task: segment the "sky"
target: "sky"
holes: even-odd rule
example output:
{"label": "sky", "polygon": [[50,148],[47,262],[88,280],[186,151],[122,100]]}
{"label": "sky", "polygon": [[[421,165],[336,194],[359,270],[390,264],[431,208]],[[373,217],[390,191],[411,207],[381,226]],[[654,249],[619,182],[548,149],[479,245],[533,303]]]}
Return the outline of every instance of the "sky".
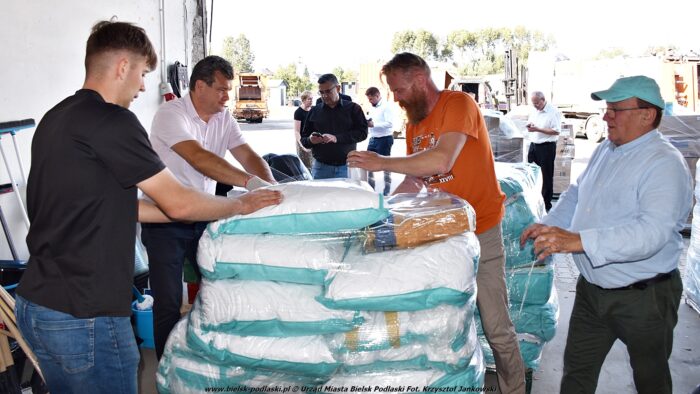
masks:
{"label": "sky", "polygon": [[[220,53],[224,37],[245,34],[249,40],[255,57],[255,69],[267,68],[275,72],[277,67],[300,61],[308,66],[311,73],[326,73],[338,66],[348,69],[359,69],[359,64],[391,59],[391,41],[396,31],[424,29],[444,38],[451,31],[460,29],[475,30],[487,27],[513,27],[520,25],[552,35],[556,41],[558,51],[573,59],[591,57],[606,48],[619,47],[632,54],[641,53],[649,46],[674,45],[682,49],[700,50],[700,34],[694,26],[700,11],[700,0],[676,0],[664,2],[644,0],[588,0],[584,2],[561,0],[520,1],[516,0],[487,1],[453,0],[402,1],[384,0],[354,0],[346,1],[322,0],[290,1],[256,0],[249,2],[230,0],[213,0],[213,12],[211,42],[212,53]],[[211,7],[212,0],[207,0],[207,6]]]}

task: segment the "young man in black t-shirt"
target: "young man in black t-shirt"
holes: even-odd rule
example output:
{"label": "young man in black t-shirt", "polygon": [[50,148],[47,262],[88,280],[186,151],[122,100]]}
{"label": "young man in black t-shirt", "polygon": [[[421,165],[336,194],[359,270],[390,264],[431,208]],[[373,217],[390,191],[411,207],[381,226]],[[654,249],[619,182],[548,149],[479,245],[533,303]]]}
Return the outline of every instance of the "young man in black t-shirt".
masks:
{"label": "young man in black t-shirt", "polygon": [[[139,355],[130,322],[131,284],[133,280],[136,221],[211,220],[236,214],[247,213],[281,201],[280,193],[269,191],[252,192],[237,199],[227,199],[207,195],[185,187],[175,180],[152,149],[145,131],[134,114],[128,110],[130,104],[144,88],[144,76],[157,66],[156,54],[144,30],[128,23],[104,21],[95,25],[87,42],[86,55],[86,78],[83,88],[51,109],[38,125],[33,139],[31,165],[27,189],[27,202],[31,225],[27,240],[30,256],[27,268],[17,290],[16,311],[18,327],[37,357],[50,392],[111,392],[136,393]],[[150,196],[155,204],[137,200],[137,186]]]}

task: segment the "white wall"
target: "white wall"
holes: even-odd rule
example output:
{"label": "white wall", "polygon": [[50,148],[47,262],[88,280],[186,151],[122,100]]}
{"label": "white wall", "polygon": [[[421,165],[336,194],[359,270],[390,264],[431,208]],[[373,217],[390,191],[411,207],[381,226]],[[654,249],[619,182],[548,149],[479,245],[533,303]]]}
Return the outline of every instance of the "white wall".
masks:
{"label": "white wall", "polygon": [[[64,98],[72,94],[81,87],[84,79],[84,58],[85,44],[93,24],[98,21],[117,17],[119,21],[133,22],[146,30],[159,55],[159,67],[146,77],[146,89],[130,108],[138,117],[148,131],[152,118],[161,102],[158,87],[160,80],[160,58],[162,42],[165,41],[166,66],[177,60],[190,66],[191,72],[192,24],[196,11],[196,0],[165,0],[165,40],[160,37],[159,0],[2,0],[0,7],[0,113],[0,122],[30,118],[34,118],[38,125],[44,113]],[[15,246],[22,259],[28,259],[28,254],[25,239],[27,231],[22,219],[16,199],[12,194],[0,195],[0,204],[11,229]],[[20,130],[17,137],[25,171],[29,171],[31,141],[34,129]],[[1,143],[10,160],[10,169],[21,184],[19,172],[10,138],[3,137]],[[11,259],[11,255],[3,234],[0,234],[0,259]],[[0,161],[0,184],[10,182],[6,167]],[[26,185],[20,184],[20,191],[25,194]]]}

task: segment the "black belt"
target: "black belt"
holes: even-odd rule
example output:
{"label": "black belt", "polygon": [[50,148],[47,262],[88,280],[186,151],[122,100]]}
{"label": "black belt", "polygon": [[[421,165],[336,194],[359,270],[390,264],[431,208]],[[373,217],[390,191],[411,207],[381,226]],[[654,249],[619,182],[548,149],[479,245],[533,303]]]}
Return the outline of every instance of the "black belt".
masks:
{"label": "black belt", "polygon": [[547,141],[549,142],[537,143],[532,143],[535,145],[543,145],[556,144],[556,141]]}
{"label": "black belt", "polygon": [[674,274],[678,273],[678,268],[670,272],[659,274],[651,278],[650,278],[636,282],[627,286],[617,288],[607,289],[595,285],[601,289],[606,290],[616,291],[621,290],[633,290],[631,289],[643,290],[647,288],[648,286],[662,282],[672,278]]}

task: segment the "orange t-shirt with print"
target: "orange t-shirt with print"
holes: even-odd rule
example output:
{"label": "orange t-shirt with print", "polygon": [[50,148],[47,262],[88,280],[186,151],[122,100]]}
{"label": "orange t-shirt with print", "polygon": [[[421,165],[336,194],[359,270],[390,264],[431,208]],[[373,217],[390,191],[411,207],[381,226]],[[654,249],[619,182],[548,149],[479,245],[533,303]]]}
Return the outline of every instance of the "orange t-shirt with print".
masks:
{"label": "orange t-shirt with print", "polygon": [[429,115],[419,123],[407,125],[407,154],[411,154],[435,147],[442,133],[459,132],[468,135],[467,140],[454,165],[448,173],[423,178],[430,186],[458,196],[468,201],[476,211],[476,234],[483,233],[501,222],[505,210],[504,205],[505,195],[501,190],[495,172],[493,155],[485,122],[475,101],[465,93],[456,91],[442,91],[438,101]]}

